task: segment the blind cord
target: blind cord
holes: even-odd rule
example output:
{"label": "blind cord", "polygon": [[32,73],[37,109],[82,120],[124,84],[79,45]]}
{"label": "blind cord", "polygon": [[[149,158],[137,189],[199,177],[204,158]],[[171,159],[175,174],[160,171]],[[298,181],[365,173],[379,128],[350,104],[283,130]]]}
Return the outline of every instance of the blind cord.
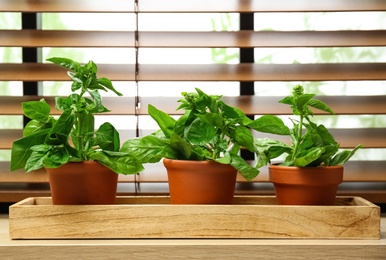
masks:
{"label": "blind cord", "polygon": [[134,13],[135,11],[135,30],[134,34],[135,58],[135,67],[134,71],[135,75],[135,85],[136,89],[135,104],[136,127],[136,137],[139,137],[139,111],[140,107],[139,86],[139,36],[139,28],[138,24],[139,24],[138,14],[139,10],[138,5],[139,0],[135,0]]}
{"label": "blind cord", "polygon": [[[139,128],[139,111],[140,107],[139,86],[139,25],[138,27],[139,21],[138,16],[139,8],[138,3],[139,5],[139,0],[135,0],[134,2],[135,24],[134,40],[135,56],[135,66],[134,71],[135,75],[135,86],[136,90],[135,99],[135,109],[136,131],[136,137],[139,137],[140,133]],[[138,195],[138,193],[140,189],[140,184],[138,180],[137,181],[137,176],[139,176],[139,173],[138,173],[134,175],[134,183],[135,195]]]}

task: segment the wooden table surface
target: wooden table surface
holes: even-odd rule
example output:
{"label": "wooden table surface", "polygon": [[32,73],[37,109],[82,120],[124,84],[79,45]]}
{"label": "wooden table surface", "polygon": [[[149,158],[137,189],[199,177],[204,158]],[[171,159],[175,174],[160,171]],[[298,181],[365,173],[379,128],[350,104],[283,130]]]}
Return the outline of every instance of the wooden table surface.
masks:
{"label": "wooden table surface", "polygon": [[351,259],[386,259],[386,215],[382,213],[381,226],[381,240],[315,240],[293,239],[141,239],[109,240],[11,240],[9,236],[8,215],[0,215],[0,259],[74,259],[180,259],[184,258],[189,259]]}

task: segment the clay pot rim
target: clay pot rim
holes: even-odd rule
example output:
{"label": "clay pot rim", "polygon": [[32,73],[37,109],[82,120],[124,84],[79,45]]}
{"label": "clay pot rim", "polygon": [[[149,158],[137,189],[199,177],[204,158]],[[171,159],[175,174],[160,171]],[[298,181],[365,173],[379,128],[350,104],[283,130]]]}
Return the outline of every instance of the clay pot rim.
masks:
{"label": "clay pot rim", "polygon": [[283,168],[287,170],[292,170],[290,169],[297,171],[300,169],[325,169],[327,168],[332,169],[336,168],[336,169],[345,167],[343,165],[329,166],[316,166],[306,167],[290,166],[286,166],[278,164],[271,164],[267,167],[272,168]]}
{"label": "clay pot rim", "polygon": [[328,184],[337,183],[341,183],[343,180],[344,168],[342,165],[334,166],[303,167],[287,166],[283,166],[273,165],[268,168],[269,181],[273,183],[280,184],[289,184],[294,185],[305,184],[313,186],[318,186]]}
{"label": "clay pot rim", "polygon": [[103,164],[96,160],[88,160],[86,161],[72,162],[68,162],[59,166],[59,167],[54,168],[48,167],[44,167],[45,169],[49,168],[50,169],[55,169],[65,165],[69,165],[82,164],[94,164],[96,163],[105,167],[108,167],[104,165]]}
{"label": "clay pot rim", "polygon": [[227,164],[222,164],[213,160],[193,160],[175,159],[163,158],[163,162],[164,161],[171,163],[179,163],[179,162],[184,164],[188,163],[203,164],[216,164],[225,165]]}

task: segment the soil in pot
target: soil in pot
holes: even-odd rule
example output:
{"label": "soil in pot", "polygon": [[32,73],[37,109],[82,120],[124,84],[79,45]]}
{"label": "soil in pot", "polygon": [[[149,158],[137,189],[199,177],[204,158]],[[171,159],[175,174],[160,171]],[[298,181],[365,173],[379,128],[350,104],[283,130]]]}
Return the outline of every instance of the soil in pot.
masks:
{"label": "soil in pot", "polygon": [[46,168],[48,175],[53,203],[55,205],[76,205],[99,204],[114,204],[115,202],[118,178],[118,174],[101,164],[95,161],[84,161],[86,162],[72,163],[68,163],[57,168]]}
{"label": "soil in pot", "polygon": [[230,165],[222,164],[212,161],[200,161],[178,160],[173,160],[164,158],[163,162],[168,174],[168,178],[171,201],[174,204],[231,204],[233,200],[237,174],[237,170]]}
{"label": "soil in pot", "polygon": [[275,165],[269,165],[269,179],[274,185],[277,200],[279,205],[334,205],[337,191],[339,185],[343,180],[343,166],[315,167],[291,167]]}

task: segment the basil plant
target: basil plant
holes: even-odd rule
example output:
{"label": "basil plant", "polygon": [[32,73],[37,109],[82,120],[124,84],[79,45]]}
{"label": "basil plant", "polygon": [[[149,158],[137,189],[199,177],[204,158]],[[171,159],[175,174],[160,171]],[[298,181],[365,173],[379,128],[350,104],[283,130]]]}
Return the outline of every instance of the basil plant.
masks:
{"label": "basil plant", "polygon": [[296,85],[293,89],[292,95],[286,97],[278,102],[290,106],[296,119],[290,119],[293,125],[292,129],[286,126],[282,120],[278,117],[273,115],[265,115],[255,120],[252,127],[256,130],[265,133],[288,136],[291,144],[289,145],[274,139],[267,138],[255,139],[255,145],[257,152],[258,167],[271,163],[271,160],[283,155],[285,156],[284,162],[280,165],[302,167],[331,166],[342,165],[347,162],[362,145],[359,145],[352,150],[340,150],[338,143],[324,125],[319,125],[312,121],[313,113],[311,109],[312,108],[324,111],[330,114],[334,114],[333,110],[323,102],[314,98],[315,94],[310,94],[304,93],[304,88],[300,85]]}
{"label": "basil plant", "polygon": [[22,106],[25,116],[31,119],[24,128],[23,137],[13,142],[11,154],[11,163],[10,167],[11,171],[23,168],[28,172],[45,167],[50,168],[56,168],[66,163],[93,160],[97,161],[119,174],[133,174],[142,170],[143,166],[133,155],[120,150],[120,140],[119,133],[110,122],[103,123],[97,130],[94,124],[95,119],[94,115],[109,112],[102,102],[102,98],[99,91],[111,91],[119,96],[123,95],[113,88],[110,79],[97,77],[97,65],[91,61],[84,65],[67,58],[51,58],[47,60],[69,70],[68,74],[73,82],[71,87],[72,93],[67,97],[56,97],[55,101],[57,110],[63,111],[58,119],[50,115],[50,105],[44,100],[23,102]]}
{"label": "basil plant", "polygon": [[153,163],[158,162],[163,158],[183,160],[212,160],[222,164],[229,164],[239,171],[245,179],[251,180],[257,176],[259,172],[258,168],[251,165],[239,155],[240,150],[242,147],[252,152],[255,152],[254,140],[250,125],[257,125],[239,109],[228,105],[218,95],[208,95],[196,87],[196,92],[189,93],[185,92],[182,93],[183,98],[179,100],[180,105],[176,110],[184,110],[184,114],[177,119],[151,105],[148,106],[148,111],[150,115],[156,122],[160,129],[149,135],[139,138],[130,139],[125,142],[121,150],[135,155],[142,163]]}

